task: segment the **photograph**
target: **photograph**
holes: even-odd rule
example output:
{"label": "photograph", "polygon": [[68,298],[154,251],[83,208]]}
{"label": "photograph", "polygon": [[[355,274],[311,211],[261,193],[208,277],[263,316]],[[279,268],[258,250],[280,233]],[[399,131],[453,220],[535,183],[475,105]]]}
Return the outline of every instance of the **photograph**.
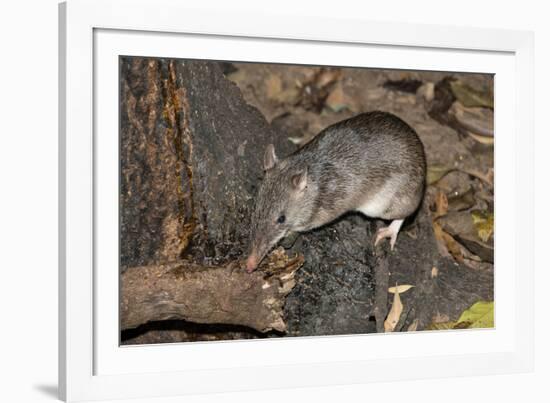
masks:
{"label": "photograph", "polygon": [[436,0],[398,1],[386,4],[346,1],[337,3],[180,0],[26,0],[4,3],[3,81],[2,206],[2,346],[0,402],[131,402],[240,403],[405,401],[428,403],[501,402],[544,399],[550,377],[550,321],[543,316],[550,306],[545,288],[550,278],[545,250],[550,241],[549,180],[550,122],[547,118],[550,26],[543,2],[462,2],[451,8]]}
{"label": "photograph", "polygon": [[120,345],[429,331],[447,331],[494,327],[494,109],[494,74],[404,70],[123,56],[119,56],[119,192]]}

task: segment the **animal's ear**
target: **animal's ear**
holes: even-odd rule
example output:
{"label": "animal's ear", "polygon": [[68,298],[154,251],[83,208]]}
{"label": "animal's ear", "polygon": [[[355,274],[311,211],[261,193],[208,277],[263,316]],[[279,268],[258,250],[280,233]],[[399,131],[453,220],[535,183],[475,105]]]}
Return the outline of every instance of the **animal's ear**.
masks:
{"label": "animal's ear", "polygon": [[302,171],[296,174],[291,177],[291,183],[294,189],[298,191],[303,191],[305,188],[307,184],[307,168],[304,168]]}
{"label": "animal's ear", "polygon": [[273,144],[269,144],[266,149],[266,150],[264,154],[264,170],[266,171],[272,169],[278,162],[278,158],[277,158]]}

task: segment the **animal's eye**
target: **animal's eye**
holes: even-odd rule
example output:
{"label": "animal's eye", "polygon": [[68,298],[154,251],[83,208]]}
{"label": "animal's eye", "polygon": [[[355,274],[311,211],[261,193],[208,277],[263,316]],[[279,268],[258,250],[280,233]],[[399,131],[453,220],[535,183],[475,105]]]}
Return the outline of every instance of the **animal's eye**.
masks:
{"label": "animal's eye", "polygon": [[277,220],[277,223],[281,224],[285,222],[286,218],[285,215],[280,215]]}

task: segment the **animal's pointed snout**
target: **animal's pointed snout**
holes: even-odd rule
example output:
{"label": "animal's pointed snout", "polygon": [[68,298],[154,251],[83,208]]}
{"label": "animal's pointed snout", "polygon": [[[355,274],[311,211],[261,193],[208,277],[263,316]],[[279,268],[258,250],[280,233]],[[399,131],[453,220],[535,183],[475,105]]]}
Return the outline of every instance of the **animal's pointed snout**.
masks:
{"label": "animal's pointed snout", "polygon": [[256,255],[255,254],[251,254],[248,258],[246,264],[246,268],[247,272],[251,273],[252,272],[257,268],[258,264],[258,259]]}

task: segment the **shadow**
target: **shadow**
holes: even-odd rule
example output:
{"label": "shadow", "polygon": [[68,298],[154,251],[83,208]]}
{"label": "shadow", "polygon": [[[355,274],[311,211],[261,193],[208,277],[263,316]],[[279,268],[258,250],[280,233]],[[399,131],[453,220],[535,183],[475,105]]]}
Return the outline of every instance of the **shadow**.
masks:
{"label": "shadow", "polygon": [[50,384],[48,385],[34,385],[34,389],[40,392],[44,395],[48,397],[54,398],[55,400],[59,400],[58,391],[58,387],[59,386]]}
{"label": "shadow", "polygon": [[275,337],[279,337],[284,334],[274,331],[263,333],[259,332],[251,328],[241,325],[217,324],[205,324],[183,321],[185,320],[165,320],[161,321],[152,321],[132,329],[126,329],[121,332],[121,345],[186,342],[201,341],[209,341],[228,340]]}

